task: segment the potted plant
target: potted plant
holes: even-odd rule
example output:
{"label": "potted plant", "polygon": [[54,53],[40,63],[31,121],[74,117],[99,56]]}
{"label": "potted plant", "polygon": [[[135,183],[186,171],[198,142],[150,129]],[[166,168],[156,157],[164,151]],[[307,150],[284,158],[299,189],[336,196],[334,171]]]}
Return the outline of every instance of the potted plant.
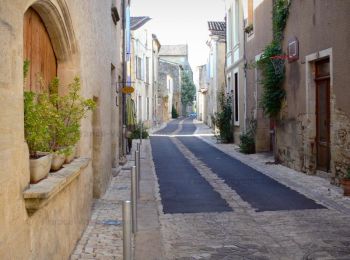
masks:
{"label": "potted plant", "polygon": [[347,173],[343,179],[342,182],[342,184],[344,192],[344,196],[350,196],[350,167],[347,171]]}
{"label": "potted plant", "polygon": [[74,159],[75,153],[75,146],[80,139],[80,133],[81,119],[87,115],[87,112],[94,109],[96,105],[92,99],[85,99],[80,96],[80,80],[77,76],[72,83],[68,87],[68,93],[65,95],[60,95],[58,90],[60,85],[59,79],[55,78],[51,83],[49,89],[49,98],[51,105],[52,113],[50,123],[50,127],[49,131],[51,137],[50,146],[54,154],[51,170],[56,171],[61,168],[64,162],[69,163]]}
{"label": "potted plant", "polygon": [[46,111],[47,111],[49,105],[41,95],[31,92],[24,92],[24,120],[25,138],[29,149],[30,157],[30,183],[36,183],[45,178],[46,178],[50,170],[52,158],[52,156],[49,152],[49,140],[50,142],[49,128]]}

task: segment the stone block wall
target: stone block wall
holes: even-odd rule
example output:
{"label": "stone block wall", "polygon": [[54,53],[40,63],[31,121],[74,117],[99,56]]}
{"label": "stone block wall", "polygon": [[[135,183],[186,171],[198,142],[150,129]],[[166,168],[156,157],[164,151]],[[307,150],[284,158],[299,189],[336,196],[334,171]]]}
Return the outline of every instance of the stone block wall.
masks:
{"label": "stone block wall", "polygon": [[[0,64],[0,160],[1,167],[0,174],[0,259],[67,259],[70,253],[88,221],[93,196],[100,197],[108,187],[113,163],[118,165],[119,108],[115,107],[115,103],[117,76],[121,74],[120,68],[121,42],[119,38],[121,22],[118,30],[111,18],[111,0],[74,0],[70,1],[60,0],[2,0],[0,7],[0,54],[2,62]],[[78,155],[93,159],[89,166],[81,172],[81,176],[76,179],[63,190],[47,205],[30,216],[26,210],[23,192],[29,187],[29,153],[24,137],[23,110],[23,14],[31,5],[39,13],[46,25],[57,56],[58,74],[63,84],[70,83],[75,76],[80,76],[82,85],[82,96],[96,99],[99,104],[98,108],[82,121],[82,136],[78,148]],[[115,72],[111,71],[113,67],[117,68]],[[121,1],[117,1],[120,7]]]}

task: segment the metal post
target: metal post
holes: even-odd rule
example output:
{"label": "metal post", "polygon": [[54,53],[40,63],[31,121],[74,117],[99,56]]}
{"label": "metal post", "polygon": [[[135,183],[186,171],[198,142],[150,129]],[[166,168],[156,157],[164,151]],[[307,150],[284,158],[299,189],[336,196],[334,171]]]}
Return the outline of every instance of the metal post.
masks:
{"label": "metal post", "polygon": [[141,144],[140,144],[138,152],[138,191],[139,193],[138,194],[140,198],[140,189],[141,173]]}
{"label": "metal post", "polygon": [[126,130],[126,125],[123,125],[122,136],[123,136],[122,140],[123,150],[124,155],[128,154],[127,153],[127,142],[126,133],[127,135]]}
{"label": "metal post", "polygon": [[140,154],[139,150],[136,150],[135,153],[135,164],[136,170],[137,186],[137,195],[139,199],[140,196]]}
{"label": "metal post", "polygon": [[142,139],[143,135],[142,137],[143,131],[143,125],[141,121],[140,130],[141,128],[140,135],[140,144],[142,144]]}
{"label": "metal post", "polygon": [[131,202],[129,201],[123,201],[123,209],[122,213],[123,217],[123,259],[126,260],[131,260],[132,258],[132,242],[131,235],[132,230],[131,211]]}
{"label": "metal post", "polygon": [[132,228],[133,234],[136,234],[137,230],[137,177],[136,168],[134,165],[131,170],[131,194],[132,212]]}

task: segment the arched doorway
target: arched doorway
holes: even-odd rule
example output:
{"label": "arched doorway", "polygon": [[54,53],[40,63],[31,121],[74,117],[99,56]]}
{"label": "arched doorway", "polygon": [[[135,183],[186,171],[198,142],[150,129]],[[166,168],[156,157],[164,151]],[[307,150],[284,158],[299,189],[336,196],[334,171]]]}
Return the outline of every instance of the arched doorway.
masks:
{"label": "arched doorway", "polygon": [[30,68],[24,89],[28,91],[30,90],[34,92],[41,92],[47,88],[49,84],[57,74],[57,61],[53,46],[49,35],[44,23],[38,13],[33,8],[29,8],[24,15],[24,28],[23,32],[24,46],[24,60],[28,60],[30,63]]}

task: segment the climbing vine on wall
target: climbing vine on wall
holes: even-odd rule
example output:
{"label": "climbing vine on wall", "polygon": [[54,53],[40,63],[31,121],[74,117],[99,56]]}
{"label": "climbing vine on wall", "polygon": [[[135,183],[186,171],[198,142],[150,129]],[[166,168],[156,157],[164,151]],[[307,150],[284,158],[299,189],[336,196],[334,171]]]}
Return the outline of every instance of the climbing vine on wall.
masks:
{"label": "climbing vine on wall", "polygon": [[273,9],[272,19],[273,29],[273,39],[271,43],[265,47],[264,51],[257,65],[261,70],[262,76],[263,94],[261,102],[263,108],[266,114],[271,118],[276,117],[279,113],[281,109],[283,101],[285,97],[285,91],[282,84],[284,80],[285,76],[284,68],[281,73],[277,73],[271,59],[274,56],[283,55],[282,43],[283,37],[283,32],[286,25],[289,12],[290,0],[274,0]]}

